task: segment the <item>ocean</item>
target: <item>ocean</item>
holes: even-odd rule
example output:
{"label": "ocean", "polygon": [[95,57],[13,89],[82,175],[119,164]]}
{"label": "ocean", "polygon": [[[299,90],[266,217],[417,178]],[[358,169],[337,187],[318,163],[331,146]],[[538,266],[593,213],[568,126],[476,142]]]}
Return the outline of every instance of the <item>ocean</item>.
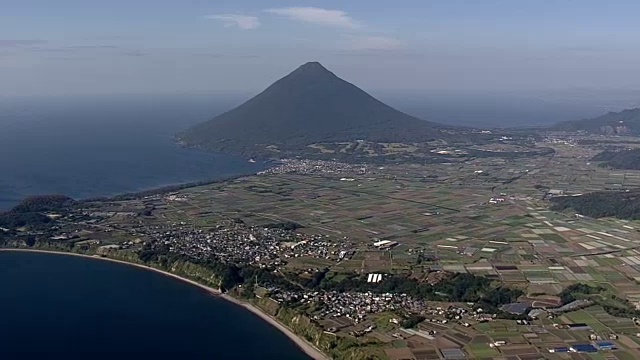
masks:
{"label": "ocean", "polygon": [[265,168],[265,164],[251,163],[240,157],[182,148],[173,142],[173,135],[194,124],[207,120],[237,104],[237,97],[230,98],[199,95],[157,95],[153,96],[81,96],[73,97],[0,99],[0,210],[8,210],[28,195],[63,194],[77,199],[100,196],[107,196],[188,182],[215,179],[259,171]]}
{"label": "ocean", "polygon": [[[203,290],[158,274],[122,265],[67,256],[0,252],[0,306],[3,310],[0,326],[0,359],[59,358],[108,358],[131,359],[154,358],[200,359],[309,359],[287,337],[251,313],[238,306],[212,296]],[[174,134],[236,105],[239,97],[212,97],[204,95],[157,95],[153,96],[79,96],[75,97],[0,99],[0,210],[8,210],[28,195],[63,194],[78,199],[100,196],[107,196],[188,182],[217,179],[260,171],[267,166],[240,157],[182,148],[173,143]]]}
{"label": "ocean", "polygon": [[0,305],[3,313],[0,322],[0,359],[232,359],[295,360],[310,359],[291,340],[258,317],[239,306],[215,297],[202,289],[154,272],[125,265],[71,256],[33,253],[0,252]]}

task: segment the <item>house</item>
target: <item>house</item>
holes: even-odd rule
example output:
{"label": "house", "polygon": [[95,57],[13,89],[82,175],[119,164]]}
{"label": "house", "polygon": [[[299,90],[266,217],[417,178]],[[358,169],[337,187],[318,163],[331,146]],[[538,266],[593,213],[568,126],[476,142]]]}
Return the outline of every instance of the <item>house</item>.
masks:
{"label": "house", "polygon": [[382,241],[378,241],[374,243],[373,242],[373,246],[378,247],[380,247],[388,244],[392,242],[388,240],[380,240]]}
{"label": "house", "polygon": [[398,242],[386,240],[383,240],[373,243],[374,248],[375,247],[376,247],[381,250],[385,250],[389,249],[398,245]]}

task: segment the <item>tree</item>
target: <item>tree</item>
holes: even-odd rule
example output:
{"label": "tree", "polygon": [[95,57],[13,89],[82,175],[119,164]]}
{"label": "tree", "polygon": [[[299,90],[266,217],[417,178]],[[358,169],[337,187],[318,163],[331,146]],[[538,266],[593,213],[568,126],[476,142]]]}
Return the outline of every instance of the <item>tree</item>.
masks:
{"label": "tree", "polygon": [[25,241],[27,246],[32,247],[35,245],[36,241],[36,237],[32,235],[28,235]]}
{"label": "tree", "polygon": [[420,315],[411,315],[411,316],[403,321],[401,325],[404,328],[413,328],[426,319],[424,316]]}

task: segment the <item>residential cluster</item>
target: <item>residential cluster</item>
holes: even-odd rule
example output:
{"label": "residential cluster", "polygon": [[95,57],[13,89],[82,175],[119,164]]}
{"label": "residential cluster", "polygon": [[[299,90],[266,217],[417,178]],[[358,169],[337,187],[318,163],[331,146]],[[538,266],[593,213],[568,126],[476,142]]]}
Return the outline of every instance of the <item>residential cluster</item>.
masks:
{"label": "residential cluster", "polygon": [[282,174],[289,173],[311,174],[312,173],[345,173],[347,172],[366,173],[366,165],[349,164],[335,161],[311,160],[284,159],[280,161],[280,165],[257,173],[257,175]]}
{"label": "residential cluster", "polygon": [[[370,319],[370,315],[387,312],[424,315],[426,322],[444,324],[454,322],[469,328],[471,322],[483,322],[495,320],[496,314],[485,313],[482,308],[474,310],[467,306],[450,304],[445,306],[439,306],[429,302],[415,299],[406,294],[396,293],[352,292],[320,291],[284,291],[273,287],[268,289],[270,298],[280,303],[308,305],[319,309],[314,314],[315,320],[344,318],[349,319],[354,324],[358,324]],[[399,321],[395,319],[395,324]]]}
{"label": "residential cluster", "polygon": [[405,294],[389,293],[380,294],[369,292],[339,292],[331,291],[327,292],[313,291],[302,292],[280,291],[275,291],[269,296],[273,299],[279,302],[298,302],[302,304],[322,304],[322,309],[315,315],[319,318],[336,318],[345,317],[351,320],[356,324],[361,322],[367,319],[367,315],[384,312],[401,310],[412,312],[419,312],[423,310],[426,305],[424,301],[416,300]]}
{"label": "residential cluster", "polygon": [[148,238],[153,239],[150,243],[153,248],[167,248],[172,252],[189,256],[198,259],[215,259],[219,261],[266,266],[281,266],[286,264],[290,259],[304,256],[335,261],[339,261],[350,254],[353,244],[344,240],[337,242],[332,241],[327,236],[302,234],[279,228],[267,228],[256,226],[249,226],[243,223],[232,220],[228,220],[210,230],[205,230],[192,227],[182,223],[165,226],[152,227],[144,230]]}

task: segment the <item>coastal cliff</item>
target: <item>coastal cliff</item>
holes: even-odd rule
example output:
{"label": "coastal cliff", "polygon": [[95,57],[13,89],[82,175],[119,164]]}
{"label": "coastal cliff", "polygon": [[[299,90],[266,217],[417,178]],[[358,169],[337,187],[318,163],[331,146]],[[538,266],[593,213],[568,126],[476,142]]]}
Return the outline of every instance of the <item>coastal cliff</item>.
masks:
{"label": "coastal cliff", "polygon": [[[276,321],[292,333],[286,335],[293,336],[293,334],[319,351],[325,354],[327,358],[339,360],[374,360],[387,358],[382,350],[378,350],[371,342],[363,343],[354,338],[338,335],[325,331],[320,325],[298,310],[283,306],[267,297],[259,298],[251,294],[232,291],[235,296],[222,295],[225,299],[246,307],[253,312],[261,312],[266,321],[268,317]],[[222,293],[219,289],[220,285],[223,280],[214,270],[202,265],[185,260],[150,262],[141,261],[137,253],[117,250],[97,251],[93,248],[85,249],[77,247],[70,248],[55,242],[38,242],[36,246],[30,247],[21,242],[12,241],[4,243],[4,249],[14,250],[48,252],[81,256],[85,256],[124,263],[167,274],[201,287],[216,294]]]}
{"label": "coastal cliff", "polygon": [[255,298],[254,304],[264,312],[274,317],[279,322],[286,326],[296,334],[333,359],[342,360],[361,360],[386,359],[387,357],[381,349],[377,349],[372,342],[363,343],[354,338],[334,334],[326,331],[317,323],[304,314],[293,309],[281,306],[268,298]]}

